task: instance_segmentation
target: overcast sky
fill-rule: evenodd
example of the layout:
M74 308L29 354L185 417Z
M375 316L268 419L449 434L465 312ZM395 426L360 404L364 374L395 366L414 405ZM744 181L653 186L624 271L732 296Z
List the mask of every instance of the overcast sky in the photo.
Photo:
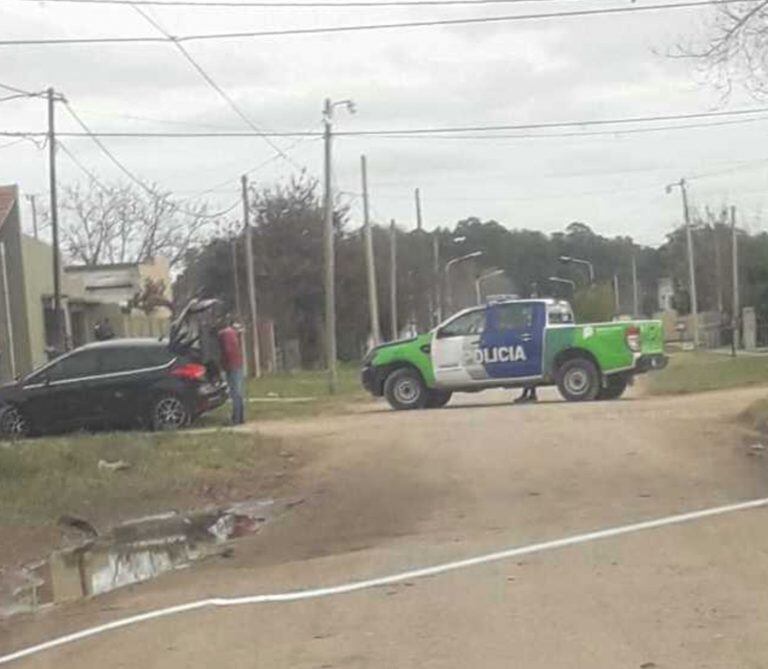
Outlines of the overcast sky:
M335 123L338 130L525 123L683 113L756 106L760 103L737 93L725 103L698 79L691 63L658 54L705 31L711 8L698 8L620 15L328 35L277 37L189 43L186 47L259 127L274 130L319 130L323 98L353 98L359 110L354 117L339 109ZM360 192L359 155L367 154L372 206L378 221L394 218L405 227L414 226L413 187L421 187L426 228L453 223L468 216L551 232L579 219L605 235L626 234L643 243L658 244L681 217L680 197L664 193L665 183L687 177L694 205L737 203L750 229L759 229L768 165L764 149L766 121L735 125L627 135L485 139L341 137L335 143L336 188L352 194ZM170 44L68 46L0 46L0 82L33 90L55 86L95 131L248 130L246 126ZM263 139L129 139L105 139L110 149L136 174L186 198L216 185L210 204L223 208L238 200L239 175L269 160L275 153ZM150 13L174 34L510 14L607 6L590 0L556 0L546 2L466 7L283 9L243 8L153 8ZM0 39L158 34L130 7L0 0ZM18 183L24 192L47 194L46 152L26 141L0 150L0 183ZM45 130L45 103L35 99L0 103L0 130ZM87 138L65 139L65 145L104 180L120 180L120 173ZM290 156L314 175L322 175L322 142L308 139L291 147ZM277 158L252 174L252 180L267 184L289 176L296 166ZM86 180L65 154L59 158L61 183ZM58 116L60 130L78 130L62 108ZM360 222L360 199L351 194L354 224ZM286 152L296 140L278 139Z

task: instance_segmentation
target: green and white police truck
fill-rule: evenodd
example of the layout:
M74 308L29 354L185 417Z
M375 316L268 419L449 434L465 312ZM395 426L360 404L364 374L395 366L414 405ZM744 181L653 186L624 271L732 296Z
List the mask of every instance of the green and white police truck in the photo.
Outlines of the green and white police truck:
M569 402L619 398L635 375L666 366L662 323L654 320L617 321L576 325L569 302L549 299L507 299L459 311L430 332L410 339L383 344L372 349L362 362L362 383L375 396L384 396L394 409L436 408L444 406L455 392L475 392L486 389L557 385L562 396Z

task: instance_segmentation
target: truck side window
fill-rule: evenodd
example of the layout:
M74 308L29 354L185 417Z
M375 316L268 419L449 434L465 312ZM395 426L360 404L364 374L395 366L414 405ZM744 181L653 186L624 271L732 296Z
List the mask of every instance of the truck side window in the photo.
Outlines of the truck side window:
M496 326L497 330L525 330L533 328L535 304L513 303L511 304L504 304L496 306Z
M461 336L467 336L481 334L485 328L485 321L486 313L484 309L480 309L463 315L450 322L438 331L438 338Z

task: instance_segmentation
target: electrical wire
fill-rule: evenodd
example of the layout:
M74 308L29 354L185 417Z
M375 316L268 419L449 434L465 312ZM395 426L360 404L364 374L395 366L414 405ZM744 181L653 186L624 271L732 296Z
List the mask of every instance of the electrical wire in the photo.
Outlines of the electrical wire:
M158 196L157 192L145 183L128 169L99 139L72 108L68 101L64 100L65 107L78 124L82 127L86 134L119 170L131 181L137 185L149 195L154 198ZM218 218L234 209L237 203L222 211L210 214L190 211L179 207L179 211L193 218L207 218L211 219ZM86 172L91 176L91 172Z
M768 113L768 106L758 108L713 111L679 114L662 114L604 119L586 119L522 124L431 127L404 129L355 130L334 132L334 136L351 137L381 136L386 137L430 137L439 139L441 135L457 135L471 139L477 138L466 133L510 131L619 125L740 116ZM323 137L322 132L307 131L253 132L143 132L139 131L95 132L88 130L80 123L86 132L65 132L57 133L60 137L165 138L237 138L262 136L316 138ZM768 117L733 119L709 123L605 130L601 134L614 134L651 131L659 129L668 130L684 129L743 123L768 120ZM15 137L33 137L46 136L44 131L0 131L0 136ZM559 137L589 135L587 131L575 133L559 133L550 136ZM551 135L539 135L528 134L496 137L523 138Z
M610 15L722 5L743 2L743 0L690 0L690 1L648 5L634 5L626 7L617 7L525 14L402 22L280 29L269 30L195 34L180 36L153 37L149 36L125 37L55 38L7 40L0 40L0 46L115 44L127 44L171 42L176 44L189 41L215 40L339 33L439 26L510 22L604 15Z
M172 36L158 21L153 18L144 10L134 4L128 3L136 12L158 31L170 40L188 62L208 84L228 105L243 122L255 132L263 133L264 131L252 121L248 115L239 107L231 97L191 55L185 47ZM282 148L266 135L262 135L267 144L282 158L299 169L303 168L296 163L284 152Z
M287 9L300 8L368 8L454 6L479 6L493 4L513 4L537 2L558 2L563 0L380 0L343 0L336 2L325 0L310 0L306 2L286 2L267 0L246 0L242 2L227 0L220 2L207 0L47 0L55 4L69 3L99 5L120 5L145 6L218 8L235 9L260 8L283 8ZM24 2L32 2L39 3L41 0L20 0Z

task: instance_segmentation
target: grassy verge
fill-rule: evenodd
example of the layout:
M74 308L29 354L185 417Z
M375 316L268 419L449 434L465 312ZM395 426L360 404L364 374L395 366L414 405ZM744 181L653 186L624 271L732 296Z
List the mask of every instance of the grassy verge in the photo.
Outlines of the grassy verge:
M658 395L687 393L730 388L768 383L768 356L742 356L734 358L727 355L699 351L677 353L673 355L667 368L661 371L647 374L647 388L649 393Z
M92 435L78 434L61 437L34 439L0 445L0 524L51 524L65 513L84 517L95 522L106 522L205 502L210 503L229 493L242 497L261 495L264 490L287 465L279 443L256 435L222 431L204 434L105 433ZM130 469L114 472L98 468L99 460L123 460L130 464Z
M340 412L351 404L364 401L370 398L361 386L359 374L359 366L354 364L341 364L338 369L338 391L333 395L329 394L327 373L323 371L304 371L267 375L259 379L249 379L247 383L248 396L251 400L246 405L247 420L307 417ZM227 422L231 409L227 404L216 411L201 418L200 425L204 426L217 425Z

